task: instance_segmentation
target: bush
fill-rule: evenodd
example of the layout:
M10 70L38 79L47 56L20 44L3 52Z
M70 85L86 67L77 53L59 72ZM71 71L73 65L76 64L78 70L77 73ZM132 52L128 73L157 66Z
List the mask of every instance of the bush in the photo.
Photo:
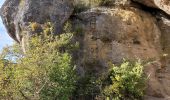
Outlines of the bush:
M111 70L109 77L107 81L107 85L104 88L103 92L106 97L109 98L113 99L118 98L115 100L120 100L124 99L129 100L127 99L133 100L137 100L142 99L142 98L144 94L146 79L143 72L143 67L140 61L136 62L131 62L125 61L118 67L114 65L113 64L113 68Z
M29 47L26 52L27 53L17 52L21 50L17 50L12 47L5 50L7 52L1 54L0 69L0 83L1 81L0 88L0 97L1 99L10 100L22 100L26 99L33 100L68 100L72 95L75 89L75 85L77 80L77 76L75 70L75 66L72 62L72 58L70 52L75 46L74 44L70 45L70 44L73 34L69 32L66 32L58 36L54 36L49 34L43 34L43 32L40 36L36 35L32 36L28 42L29 42ZM49 29L44 32L49 33L51 29ZM3 59L8 59L6 60Z
M89 99L92 100L96 100L95 97L100 94L100 88L101 84L97 81L97 77L94 76L94 75L87 73L89 74L87 74L83 77L79 78L78 84L76 86L76 90L74 96L75 94L74 99L76 100L82 98L86 100L86 99L89 100Z
M103 6L121 6L119 5L123 6L126 5L130 3L130 0L75 0L74 3L74 14L76 14L87 10L94 7Z
M146 78L143 71L143 67L141 62L139 61L135 62L129 61L125 61L119 66L111 65L111 68L107 75L107 72L102 75L98 76L97 76L92 73L86 73L85 76L80 78L76 87L76 91L75 95L77 96L76 100L78 97L82 97L86 99L87 99L106 100L139 100L143 99L144 93L146 86Z
M36 31L40 29L40 25L38 23L34 22L29 24L31 25L30 26L32 31Z
M115 1L113 0L100 0L100 1L99 5L104 6L111 6L115 5Z

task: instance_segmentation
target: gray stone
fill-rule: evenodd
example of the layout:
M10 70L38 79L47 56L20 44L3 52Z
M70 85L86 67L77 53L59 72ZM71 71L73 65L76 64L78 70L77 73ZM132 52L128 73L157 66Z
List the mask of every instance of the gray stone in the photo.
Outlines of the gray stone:
M9 34L12 38L18 42L22 43L22 34L29 33L27 34L31 34L31 32L26 32L29 31L29 24L35 22L39 24L43 24L47 22L50 22L55 26L54 33L60 33L62 29L63 24L68 20L73 11L73 0L6 0L4 4L1 9L1 15L3 22L5 25Z

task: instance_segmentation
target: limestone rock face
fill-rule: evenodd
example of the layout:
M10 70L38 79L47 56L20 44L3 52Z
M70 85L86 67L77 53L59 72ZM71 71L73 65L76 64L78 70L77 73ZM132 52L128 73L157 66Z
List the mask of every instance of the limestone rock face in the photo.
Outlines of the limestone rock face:
M161 40L162 49L163 53L167 55L168 56L164 57L164 62L161 63L166 65L164 65L166 70L162 73L161 72L160 78L161 76L161 80L160 80L163 86L166 86L165 91L166 89L167 94L170 95L170 84L169 86L170 80L169 81L170 75L170 66L169 68L170 64L170 33L169 35L170 29L170 19L168 19L164 17L162 17L161 20L158 21L158 25L162 33Z
M123 58L132 59L142 59L149 62L154 61L152 63L145 65L145 72L148 77L148 83L146 93L147 93L146 100L151 100L154 98L157 100L163 100L170 96L169 79L170 73L170 68L165 68L168 72L159 72L162 68L168 64L169 60L169 55L166 57L162 57L162 54L169 54L169 34L168 36L169 30L169 25L167 21L162 19L159 23L154 16L148 13L134 8L130 9L108 8L103 8L94 8L87 11L79 14L78 17L82 21L75 21L79 24L76 26L83 27L84 36L82 40L83 48L82 53L85 55L81 59L83 63L82 70L87 71L92 70L98 74L105 72L106 73L108 68L108 64L111 63L117 64L121 63ZM162 48L164 48L163 53Z
M107 72L108 66L109 63L120 64L123 58L132 59L138 59L136 58L142 59L146 61L150 61L152 60L157 61L152 63L145 66L145 72L148 77L148 87L146 92L149 97L145 99L148 100L154 97L161 98L165 98L170 92L170 90L166 87L167 85L165 81L159 81L163 78L160 78L159 74L162 75L162 73L158 73L158 70L160 70L162 65L161 58L160 57L162 53L161 48L162 50L161 41L161 32L159 28L156 23L156 19L148 13L142 11L137 9L122 9L114 8L110 9L102 8L95 8L77 15L81 19L80 23L84 23L83 25L77 24L82 27L84 31L83 45L84 47L83 52L84 56L83 58L83 62L85 66L85 71L92 70L98 74L100 73ZM164 80L168 80L165 77Z
M162 10L168 14L170 15L170 9L169 11L170 7L170 1L168 0L133 0L135 1L143 4L150 7L157 8Z
M149 78L147 86L146 94L149 96L160 98L165 98L166 96L166 89L167 87L162 85L162 84L159 79L157 71L160 69L161 63L159 62L154 62L147 64L145 67L145 72L148 77L149 75ZM147 98L146 100L148 100Z
M170 34L169 35L170 31L170 19L164 18L166 17L161 17L161 20L158 21L158 25L162 33L161 36L161 41L162 49L165 54L168 54L167 57L169 60L166 62L169 63L170 61L169 62L170 58L170 38L169 40Z
M20 42L22 41L22 33L24 33L28 31L29 22L30 23L35 22L40 24L44 24L46 22L51 22L54 24L55 28L55 33L60 33L64 22L69 18L72 13L74 8L73 7L72 0L6 0L4 4L1 9L1 16L4 23L7 29L10 36L17 41Z
M83 13L79 14L79 17L85 22L84 26L83 24L85 33L84 34L84 42L83 40L85 51L85 58L90 61L90 63L94 62L93 60L97 61L101 65L106 67L109 62L116 63L120 63L124 57L129 59L134 58L138 58L147 60L152 59L157 59L159 58L160 46L160 36L161 34L159 29L155 23L155 20L151 15L140 10L135 9L125 10L121 9L117 9L95 8ZM100 70L102 69L101 67Z

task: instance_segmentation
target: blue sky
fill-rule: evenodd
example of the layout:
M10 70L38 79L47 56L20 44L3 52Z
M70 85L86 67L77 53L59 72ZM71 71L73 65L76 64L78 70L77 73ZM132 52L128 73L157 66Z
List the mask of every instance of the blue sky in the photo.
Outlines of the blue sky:
M3 24L1 18L0 19L0 51L3 50L1 49L7 45L11 45L13 42L13 40L9 37ZM1 7L5 0L0 0L0 7Z

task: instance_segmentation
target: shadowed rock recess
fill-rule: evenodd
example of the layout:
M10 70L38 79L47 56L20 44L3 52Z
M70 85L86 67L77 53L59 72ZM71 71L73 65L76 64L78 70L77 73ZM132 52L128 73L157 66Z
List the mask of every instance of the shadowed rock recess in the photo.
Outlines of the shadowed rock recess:
M124 58L131 59L141 59L147 61L153 61L145 66L145 72L149 77L147 85L146 95L145 100L170 100L170 55L170 0L121 0L117 0L117 2L123 2L125 3L115 4L116 0L109 0L110 3L101 5L102 4L92 6L88 5L82 9L78 10L77 6L80 0L73 1L75 0L6 0L4 4L1 9L1 15L4 25L5 25L9 35L16 41L21 44L24 51L26 47L26 42L31 35L42 31L41 29L35 30L30 29L30 24L33 23L37 26L43 26L44 23L51 22L54 26L54 33L58 34L62 33L62 29L65 22L70 21L73 25L73 31L81 30L81 34L75 37L80 42L81 46L76 58L78 59L77 64L79 73L82 75L87 72L91 71L97 75L99 75L102 73L107 72L108 68L108 62L112 62L114 64L120 64ZM167 56L163 56L166 54Z

